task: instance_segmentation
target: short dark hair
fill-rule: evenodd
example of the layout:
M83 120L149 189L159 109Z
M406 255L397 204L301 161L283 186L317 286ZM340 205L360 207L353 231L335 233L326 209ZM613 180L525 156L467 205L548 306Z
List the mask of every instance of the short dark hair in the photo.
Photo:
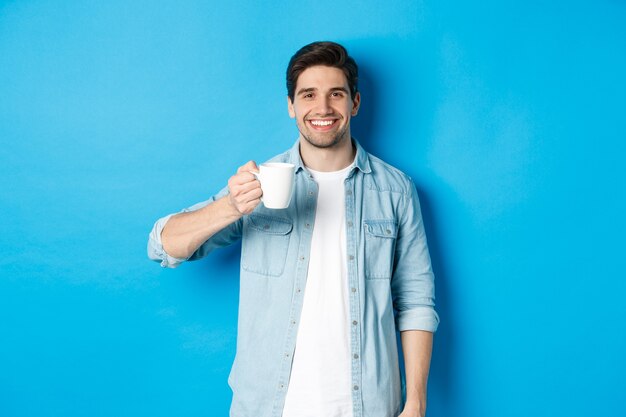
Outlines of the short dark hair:
M341 69L344 73L347 79L351 96L353 99L358 91L358 67L354 59L348 55L347 51L342 45L332 42L325 41L323 42L314 42L307 45L298 50L292 57L289 62L286 75L286 80L288 96L293 103L296 85L298 78L303 71L310 67L320 65L333 67Z

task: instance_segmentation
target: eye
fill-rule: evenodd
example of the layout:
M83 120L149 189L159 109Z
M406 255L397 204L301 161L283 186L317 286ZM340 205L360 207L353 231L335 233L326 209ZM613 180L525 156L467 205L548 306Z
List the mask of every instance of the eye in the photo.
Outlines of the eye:
M304 100L305 99L309 99L313 98L313 94L311 93L307 93L303 95Z
M341 98L345 95L342 94L344 93L340 91L336 91L332 93L331 96L335 98Z

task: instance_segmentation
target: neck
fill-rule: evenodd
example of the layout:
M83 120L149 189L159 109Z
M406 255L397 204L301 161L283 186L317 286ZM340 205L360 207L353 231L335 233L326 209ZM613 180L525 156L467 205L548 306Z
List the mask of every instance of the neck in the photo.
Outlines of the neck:
M349 166L354 160L357 149L353 146L349 135L347 135L345 140L330 148L319 148L312 145L305 139L300 136L300 153L303 163L308 167L316 171L325 172L329 172L338 171Z

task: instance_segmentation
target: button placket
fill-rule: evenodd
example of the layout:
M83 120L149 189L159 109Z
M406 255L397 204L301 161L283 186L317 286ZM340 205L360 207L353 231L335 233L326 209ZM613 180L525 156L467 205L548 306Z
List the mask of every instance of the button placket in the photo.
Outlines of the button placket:
M299 201L304 213L303 223L300 223L301 231L301 242L298 249L298 256L297 261L300 265L296 265L296 275L293 283L294 287L294 296L291 305L291 313L289 323L289 331L283 353L282 370L278 388L280 393L277 397L277 404L284 400L284 396L287 390L287 384L283 382L289 379L289 375L291 371L293 352L298 325L297 321L302 305L302 292L303 286L306 280L306 265L308 253L310 253L310 245L311 233L314 221L315 211L317 184L305 180L302 184L306 190Z
M353 192L354 182L354 176L347 179L345 183L346 227L346 235L348 239L348 244L346 249L348 253L348 278L350 307L352 359L351 368L352 368L351 377L353 388L354 413L355 417L361 416L361 401L362 401L360 388L361 376L362 371L360 357L361 348L360 335L360 322L359 293L358 291L359 283L357 272L357 254L358 228L354 227L355 223L355 193Z

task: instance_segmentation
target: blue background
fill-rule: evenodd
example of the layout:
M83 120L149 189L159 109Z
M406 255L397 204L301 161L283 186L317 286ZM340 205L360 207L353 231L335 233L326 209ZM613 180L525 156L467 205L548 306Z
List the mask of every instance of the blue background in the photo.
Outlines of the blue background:
M436 337L429 389L429 416L626 416L626 310L625 213L626 89L626 4L622 1L485 1L468 4L446 1L273 2L135 1L23 1L0 1L0 404L0 416L227 416L231 396L226 380L234 354L238 289L238 246L216 252L204 260L166 271L145 258L146 237L156 218L210 197L247 159L261 161L289 147L298 138L294 123L287 115L284 73L290 55L310 41L331 39L345 44L361 66L363 104L352 131L368 150L409 173L418 185L436 274L438 310L442 321Z

